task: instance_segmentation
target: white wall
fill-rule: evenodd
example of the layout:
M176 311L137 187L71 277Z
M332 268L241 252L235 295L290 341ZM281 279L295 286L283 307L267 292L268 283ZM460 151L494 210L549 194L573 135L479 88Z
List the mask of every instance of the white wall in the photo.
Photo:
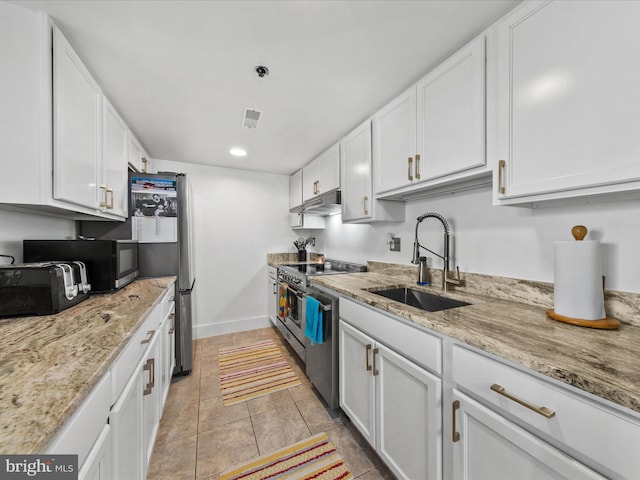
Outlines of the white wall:
M416 219L421 214L432 211L439 213L447 219L452 229L451 253L461 271L548 282L553 282L554 240L572 240L570 230L573 225L583 224L590 230L587 239L599 240L602 244L603 267L607 288L615 290L640 293L640 201L595 202L581 205L545 207L535 209L516 207L492 207L491 191L487 188L454 195L413 201L406 204L406 222L368 225L343 225L339 215L327 218L327 229L317 236L316 251L326 253L328 257L363 262L373 260L410 265ZM437 220L427 219L420 224L419 233L421 243L438 253L442 253L442 226ZM401 252L390 252L386 243L388 231L401 237ZM425 251L424 256L430 257L429 264L441 269L441 261Z
M23 262L23 252L22 241L25 239L56 239L75 238L76 232L75 221L40 215L25 213L2 209L0 209L0 254L11 255L15 257L17 263ZM0 264L10 263L10 259L0 258Z
M201 337L262 327L270 325L267 315L267 282L266 253L284 251L296 236L288 227L288 176L158 160L154 160L154 169L187 173L192 189L192 212L194 243L195 293L194 337Z

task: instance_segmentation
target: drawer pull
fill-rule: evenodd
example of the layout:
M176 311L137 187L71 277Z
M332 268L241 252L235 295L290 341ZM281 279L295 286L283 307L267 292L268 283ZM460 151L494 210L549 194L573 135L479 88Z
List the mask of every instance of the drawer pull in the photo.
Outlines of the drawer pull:
M379 352L379 349L377 348L376 347L373 351L373 376L378 376L379 372L376 366L376 358Z
M460 439L460 434L457 430L456 425L456 411L460 408L460 404L459 400L456 400L452 402L452 442L455 443L459 441Z
M507 392L506 392L505 388L497 384L494 384L490 387L492 391L494 391L519 404L547 418L551 418L555 416L555 411L543 406L536 406L529 403Z
M420 160L421 158L419 154L416 154L415 157L415 163L416 161L415 168L415 178L419 180L420 178L421 180L420 171Z
M412 170L413 157L408 157L408 171L407 178L408 176L408 181L413 181Z
M147 332L148 336L147 338L142 340L141 343L142 344L146 344L150 342L155 332L155 330L150 330Z
M371 350L372 346L371 344L367 344L366 347L365 353L366 357L366 369L367 371L371 371L372 368L369 362L369 354Z

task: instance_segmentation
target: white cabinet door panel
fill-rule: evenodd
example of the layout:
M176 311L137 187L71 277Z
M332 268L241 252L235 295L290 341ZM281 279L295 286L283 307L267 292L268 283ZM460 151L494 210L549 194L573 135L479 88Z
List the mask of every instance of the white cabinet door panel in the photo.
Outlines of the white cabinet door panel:
M371 122L367 121L351 133L340 142L342 165L342 222L371 217L373 208L371 161Z
M350 326L340 320L340 344L339 349L340 359L340 405L365 438L371 445L375 447L375 429L374 378L371 373L372 346L375 342L369 337Z
M101 111L102 95L98 86L60 31L53 28L54 56L53 87L54 121L54 198L93 208L98 208L98 184L101 177L100 166Z
M436 479L442 477L441 396L441 383L440 379L382 345L378 343L373 367L377 369L376 384L377 416L377 448L381 456L400 479L416 479L423 478Z
M517 479L526 480L551 479L605 479L602 476L562 453L531 434L454 389L453 401L459 401L459 407L454 412L454 425L460 438L453 443L454 479L511 480Z
M104 123L103 128L103 157L102 182L109 190L106 199L106 211L122 217L126 217L128 204L127 196L128 192L127 178L128 140L128 129L111 104L104 97L103 102Z
M420 180L428 180L485 165L485 38L483 34L461 50L421 80L417 86L417 124L418 134L417 152L422 154L415 169L420 175Z
M407 185L411 183L414 176L414 165L409 166L408 158L412 158L413 163L416 152L416 89L414 85L375 114L373 121L373 153L376 184L375 191L378 193Z
M572 2L555 1L546 3L535 2L517 10L499 24L499 70L498 157L506 161L505 182L506 192L500 198L507 198L624 183L640 179L640 140L636 127L640 122L640 69L633 67L640 52L640 2Z

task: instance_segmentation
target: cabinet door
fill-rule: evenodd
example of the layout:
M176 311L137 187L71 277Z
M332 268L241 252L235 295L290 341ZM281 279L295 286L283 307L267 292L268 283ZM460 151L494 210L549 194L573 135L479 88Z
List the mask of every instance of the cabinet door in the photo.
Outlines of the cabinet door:
M318 193L317 183L319 178L319 167L320 163L318 157L304 167L302 171L302 193L303 201L307 201L315 197Z
M342 221L348 221L372 217L372 205L371 148L371 121L369 120L344 138L340 143L342 167Z
M100 435L93 446L88 456L79 471L78 476L78 480L109 480L114 478L112 473L113 463L113 443L110 425L106 424Z
M276 319L277 315L279 298L277 282L275 279L270 276L267 279L267 293L268 311L268 315L269 319L273 325L276 325Z
M435 479L442 478L441 394L441 383L440 379L384 346L376 344L373 361L373 374L376 380L376 424L377 428L376 439L377 451L399 479Z
M110 418L110 423L113 429L113 478L144 479L144 463L146 458L144 453L142 431L142 366L140 365L125 387L121 395L112 408Z
M302 177L303 173L301 169L293 174L289 178L289 209L302 205Z
M100 167L101 147L100 143L102 119L101 113L102 95L97 84L70 45L58 29L53 28L53 95L54 157L53 174L54 198L92 208L99 208L98 187L101 177Z
M554 448L521 428L454 389L453 394L453 410L452 432L445 433L445 437L452 446L453 452L453 473L455 479L490 479L494 480L533 479L601 479L605 478ZM460 435L454 443L452 436L454 432Z
M159 423L161 413L160 400L161 395L160 378L162 366L160 351L160 329L154 333L141 368L142 372L142 408L144 459L144 472L146 476L147 467L150 460Z
M378 193L411 184L415 179L416 129L416 87L413 86L384 107L373 116L373 154L375 169L376 184L375 189Z
M317 187L318 193L325 193L340 188L340 149L339 144L335 144L320 155L319 159L318 182Z
M127 216L127 194L128 190L127 179L128 137L128 131L126 126L115 110L105 97L103 97L103 146L102 169L102 184L107 187L104 210L124 218Z
M498 172L505 192L497 196L503 199L548 193L547 199L580 194L579 189L590 188L599 193L625 188L622 184L640 180L640 144L636 127L640 122L640 69L631 67L640 52L640 31L637 27L640 20L640 2L573 2L554 1L528 3L509 14L498 25L499 50L498 55L498 158L506 162Z
M129 131L128 138L128 163L138 171L143 172L145 166L142 161L144 156L142 148L136 138Z
M429 180L485 165L485 39L483 34L447 60L417 83L417 148L420 158L414 158L416 174L420 180Z
M339 368L340 374L340 406L349 417L364 437L371 445L375 447L375 431L374 426L375 418L374 387L374 378L372 374L372 353L374 341L369 337L340 320Z

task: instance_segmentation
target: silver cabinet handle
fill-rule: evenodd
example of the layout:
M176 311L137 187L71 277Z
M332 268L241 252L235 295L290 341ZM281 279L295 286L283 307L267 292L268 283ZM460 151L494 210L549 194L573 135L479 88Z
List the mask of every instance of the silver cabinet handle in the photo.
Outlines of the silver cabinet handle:
M368 196L364 196L363 199L364 206L363 211L364 209L364 215L368 215L368 207L367 209Z
M114 207L114 198L113 189L111 188L106 188L106 192L105 196L106 202L106 208L109 209L113 209Z
M143 371L149 371L149 381L145 387L144 392L143 390L143 395L150 395L155 385L155 359L150 357L145 363L143 367Z
M147 338L142 340L141 343L142 344L146 344L150 342L155 332L155 330L150 330L147 332L148 336Z
M98 205L102 208L107 208L108 204L107 203L107 186L104 184L102 184L98 187L101 191L101 199Z
M365 348L366 362L366 370L369 371L372 369L372 368L369 362L369 354L372 348L372 346L371 344L367 344Z
M489 388L493 391L533 411L549 419L555 416L555 411L543 406L536 406L511 394L506 392L505 388L498 384L494 384Z
M505 160L499 160L498 169L498 193L503 194L507 193L506 192L505 183L505 177L504 179L505 174L506 162Z
M412 168L413 159L412 157L408 157L408 179L409 181L413 181Z
M420 160L421 158L419 154L416 154L415 157L415 178L419 180L421 178L420 173Z
M142 173L147 173L148 164L148 160L144 157L142 157L141 159L142 165L143 163L142 169Z
M459 400L455 400L452 404L452 442L454 443L458 442L460 438L460 434L457 430L456 425L456 411L460 408L460 404Z
M376 358L379 352L379 350L380 349L377 348L373 349L373 373L372 371L373 376L378 376L379 372L376 366Z

